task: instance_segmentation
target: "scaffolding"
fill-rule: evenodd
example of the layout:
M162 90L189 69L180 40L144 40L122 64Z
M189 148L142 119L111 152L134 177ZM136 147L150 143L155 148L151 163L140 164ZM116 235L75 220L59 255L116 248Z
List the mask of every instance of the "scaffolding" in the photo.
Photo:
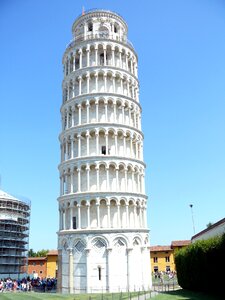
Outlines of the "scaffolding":
M0 190L0 277L8 277L19 278L20 274L26 273L27 260L28 252L29 234L30 214L30 201L22 201Z

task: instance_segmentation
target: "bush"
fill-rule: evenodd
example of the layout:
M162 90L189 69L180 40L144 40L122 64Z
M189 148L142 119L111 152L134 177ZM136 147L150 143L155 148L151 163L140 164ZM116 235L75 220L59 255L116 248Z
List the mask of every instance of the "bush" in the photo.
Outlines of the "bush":
M225 234L222 236L213 238L206 240L198 241L192 244L187 247L180 250L175 253L175 262L177 271L178 283L182 288L197 291L208 292L215 291L215 289L220 293L224 290L223 283L224 285L225 263Z

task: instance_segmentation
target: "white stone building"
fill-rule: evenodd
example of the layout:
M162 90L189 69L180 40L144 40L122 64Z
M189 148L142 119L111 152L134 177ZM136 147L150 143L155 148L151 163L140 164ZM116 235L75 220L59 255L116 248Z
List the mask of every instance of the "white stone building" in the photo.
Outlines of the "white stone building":
M193 243L199 240L206 240L210 238L211 238L225 234L225 218L224 218L213 224L207 228L194 235L191 240L192 242Z
M72 26L73 40L67 47L63 56L64 76L62 85L63 93L63 102L61 107L62 125L62 131L59 138L61 147L61 162L59 166L60 177L59 216L58 246L59 256L58 284L59 290L65 293L121 291L146 289L151 287L151 272L149 246L149 233L146 216L147 200L144 181L145 171L145 165L143 161L143 134L141 130L141 107L139 101L139 84L137 76L137 55L132 45L127 39L127 25L120 15L112 12L101 10L91 10L77 18Z
M1 190L0 191L0 278L5 278L10 277L14 279L22 278L26 274L27 270L27 260L28 252L29 234L30 214L31 204L29 200L21 200L14 197Z

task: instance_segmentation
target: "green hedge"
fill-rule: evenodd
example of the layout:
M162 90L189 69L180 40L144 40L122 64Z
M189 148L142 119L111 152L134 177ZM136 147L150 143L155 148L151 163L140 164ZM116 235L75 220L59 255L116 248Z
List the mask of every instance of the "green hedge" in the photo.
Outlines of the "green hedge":
M175 253L175 261L177 273L178 281L179 284L182 288L191 290L207 292L214 292L225 293L225 234L220 237L211 238L207 240L199 241L195 242L187 247L180 250Z

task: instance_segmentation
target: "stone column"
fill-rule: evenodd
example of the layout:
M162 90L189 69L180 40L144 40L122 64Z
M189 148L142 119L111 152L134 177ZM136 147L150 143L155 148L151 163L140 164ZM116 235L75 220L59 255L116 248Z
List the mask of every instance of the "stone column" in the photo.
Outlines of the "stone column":
M71 248L68 249L69 253L69 276L68 285L69 293L72 294L74 293L73 288L73 281L74 277L73 274L74 276L73 272L74 274L73 269L73 249Z
M74 138L71 138L71 158L74 158Z
M63 176L60 176L60 196L62 196L64 192L63 183Z
M90 139L89 131L86 131L86 139L87 145L86 143L87 151L87 156L91 155L88 153L90 152L89 149L89 137Z
M79 57L80 62L80 66L79 66L81 70L82 66L82 49L79 49L78 54L79 52L80 59Z
M91 190L90 189L90 167L88 166L86 167L87 179L87 191Z
M112 248L108 248L106 249L107 251L108 267L108 284L107 282L108 289L107 287L108 291L108 292L112 292L112 285L113 285L112 281L113 281L111 277L111 273L112 265L114 262L112 260Z
M73 207L70 207L70 230L74 229L73 228Z
M67 109L66 112L67 116L66 123L66 129L70 128L69 127L69 109Z
M96 122L99 122L98 118L99 110L98 101L95 101L96 109Z
M124 133L123 137L124 147L123 145L124 150L123 153L124 151L124 156L126 156L126 136Z
M128 291L132 290L131 283L131 258L132 250L134 249L130 248L127 248L127 289Z
M73 184L74 178L73 177L74 173L73 175L73 170L71 170L70 175L71 180L69 181L71 181L70 184L70 193L73 193Z
M82 77L80 76L78 77L79 83L79 95L83 94L82 93L82 83L81 85L82 81Z
M122 107L122 123L125 124L124 112L124 108L125 106L123 102Z
M116 132L115 135L115 155L118 155L118 145L117 147L118 143L117 140L118 136Z
M96 86L95 90L97 90L94 92L98 93L98 73L96 72L94 76L95 76L95 79L96 83L95 81Z
M90 286L91 288L91 284L90 269L89 271L90 267L90 253L91 249L88 248L84 249L86 250L86 293L91 293Z
M78 157L82 156L81 155L81 136L79 133L77 137L78 139Z
M90 85L90 76L89 72L86 76L87 84L87 94L89 94L89 93L90 87L89 89Z
M99 155L99 132L97 131L95 135L96 135L96 155Z
M87 208L87 227L90 228L90 206L88 203Z
M121 228L121 224L120 211L120 204L118 204L117 207L117 218L118 228Z
M126 70L129 71L128 64L128 53L126 53L125 56Z
M90 65L90 46L88 45L86 50L87 54L87 67L91 66Z
M79 104L77 105L78 109L78 125L81 125L81 104Z
M126 167L124 171L125 175L125 192L127 192L127 188L128 184L127 179L127 171L128 171Z
M114 123L118 122L117 121L117 117L116 108L116 101L113 101L114 117Z
M60 293L62 292L62 249L60 248L58 248L58 272L57 276L58 274L57 279L57 292Z
M118 175L119 170L120 169L116 168L116 182L117 190L120 190L118 189L119 187L119 173Z
M110 213L110 204L111 203L107 204L107 219L108 223L107 221L108 225L108 228L112 227L111 226Z
M75 125L75 108L73 105L72 110L72 127L76 126Z
M119 50L119 60L120 64L119 62L120 68L124 67L122 65L122 53L120 48Z
M96 166L96 188L98 192L99 190L99 166Z
M107 105L107 101L104 102L105 108L105 122L108 122L108 114Z
M73 71L75 71L75 67L76 57L76 53L73 53Z
M113 46L111 52L112 50L112 66L115 66L115 49Z
M87 123L86 121L87 125L90 121L90 113L89 115L90 106L89 101L86 101L87 115Z
M107 90L107 73L105 73L103 74L104 82L104 91L106 94Z
M113 93L117 93L116 92L115 79L116 77L113 73L112 77L113 85Z
M97 227L100 228L100 214L99 203L96 203L97 215Z
M95 45L95 64L97 67L98 63L98 47L99 46Z
M109 153L108 148L108 131L106 131L105 135L106 149L106 155L110 154Z
M106 48L104 46L103 50L104 54L104 66L106 66Z
M126 204L126 227L129 228L129 222L130 224L129 219L129 204Z
M132 174L132 192L135 192L135 187L134 174L134 170L131 170Z
M80 205L79 204L77 205L78 211L78 229L82 228L81 227L81 216Z
M109 183L109 167L106 167L106 188L108 192L110 190Z
M80 170L81 172L80 168L77 169L78 175L78 188L77 192L80 192L81 185L80 182L81 184L80 179Z

